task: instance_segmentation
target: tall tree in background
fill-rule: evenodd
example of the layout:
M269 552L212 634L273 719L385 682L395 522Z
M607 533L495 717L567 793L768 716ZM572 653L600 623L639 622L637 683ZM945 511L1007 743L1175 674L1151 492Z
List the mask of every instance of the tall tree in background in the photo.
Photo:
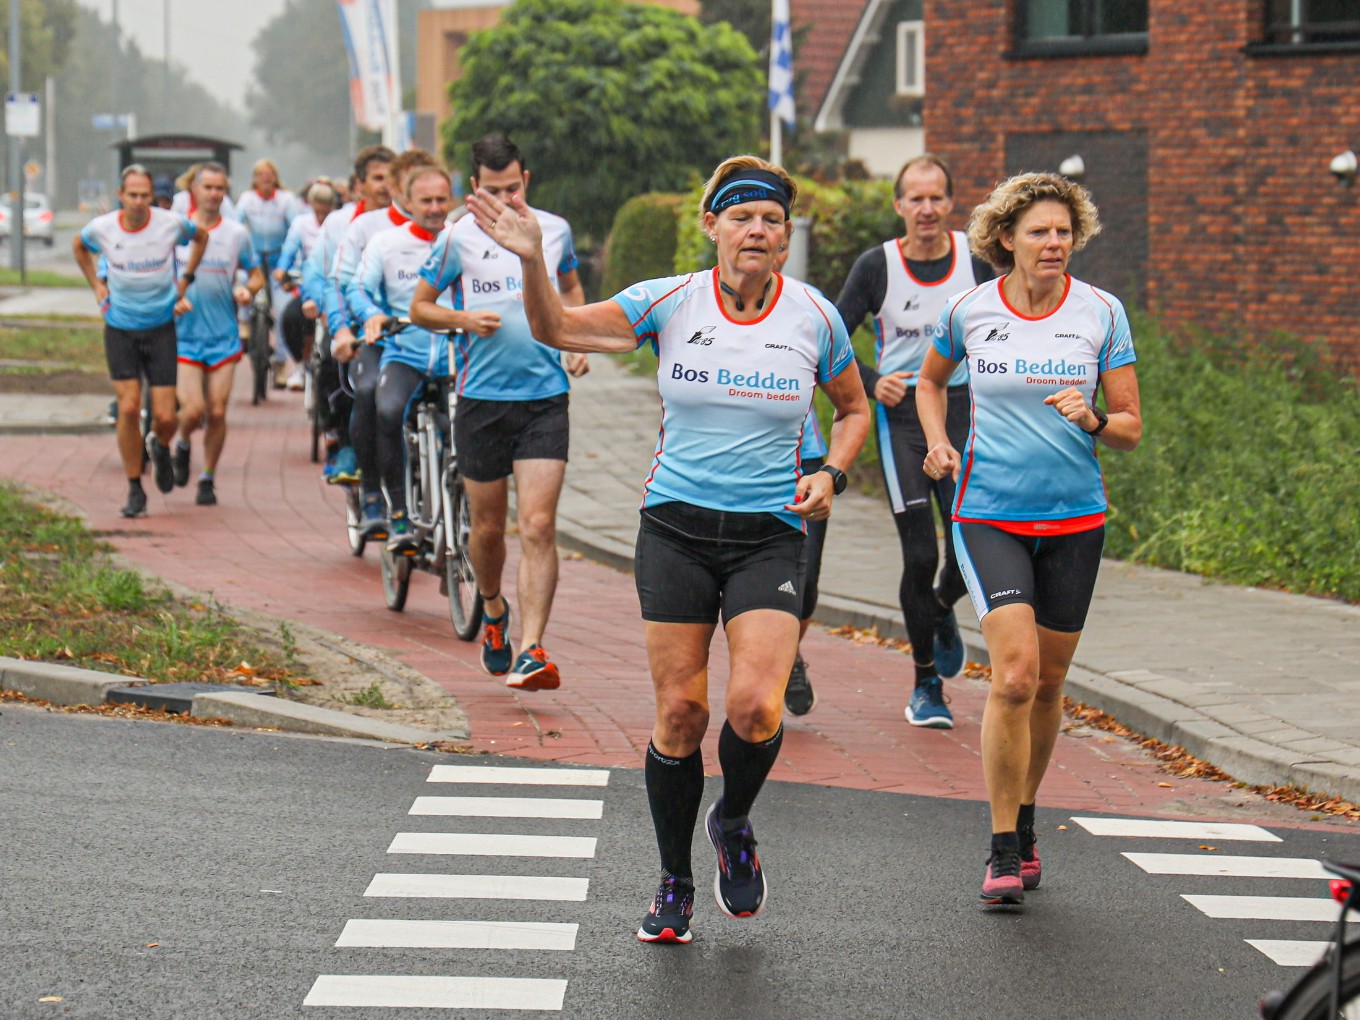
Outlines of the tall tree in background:
M704 0L700 18L706 25L726 21L744 35L758 53L767 51L771 34L771 3L767 0Z
M451 164L466 167L469 144L486 133L507 133L520 144L535 178L531 194L535 203L569 218L579 234L602 240L618 208L631 196L650 191L683 189L696 174L706 176L721 159L757 146L765 93L757 56L745 38L725 23L710 26L666 8L621 3L616 0L518 0L495 27L476 34L460 54L464 75L449 87L455 113L443 126L445 154Z
M335 0L287 0L283 10L263 27L253 40L254 80L247 101L251 121L272 141L301 143L325 156L346 158L349 146L348 64Z
M46 76L58 74L67 61L75 32L77 17L77 0L20 0L21 38L22 49L21 86L25 91L41 92ZM0 79L8 88L9 76L8 44L10 0L0 0Z

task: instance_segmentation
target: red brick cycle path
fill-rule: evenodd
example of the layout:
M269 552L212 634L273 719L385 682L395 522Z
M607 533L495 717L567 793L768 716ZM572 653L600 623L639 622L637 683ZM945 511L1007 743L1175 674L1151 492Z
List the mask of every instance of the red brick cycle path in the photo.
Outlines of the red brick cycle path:
M565 680L558 692L515 693L479 671L475 646L455 639L434 576L415 574L404 614L385 610L374 550L361 559L350 556L345 538L342 493L323 484L308 457L308 435L298 395L276 393L260 408L241 400L239 384L218 484L219 506L204 509L193 504L194 483L163 497L147 480L151 517L131 522L117 516L124 490L112 434L0 436L0 475L56 494L80 508L128 561L150 573L235 605L302 622L379 648L441 684L468 712L475 749L590 765L638 767L650 732L653 704L632 577L587 561L566 558L546 643ZM910 675L910 661L899 652L844 640L814 626L803 645L819 700L808 717L787 719L783 750L772 779L975 800L985 798L978 749L985 683L963 679L948 685L957 725L953 731L924 731L909 726L902 716ZM1141 750L1089 730L1060 740L1041 800L1046 806L1131 813L1179 813L1224 807L1231 792L1224 784L1167 779ZM710 771L716 771L716 738L726 666L725 645L719 636L712 655L714 722L704 751ZM582 456L568 470L589 470L589 459ZM513 548L506 589L513 595Z

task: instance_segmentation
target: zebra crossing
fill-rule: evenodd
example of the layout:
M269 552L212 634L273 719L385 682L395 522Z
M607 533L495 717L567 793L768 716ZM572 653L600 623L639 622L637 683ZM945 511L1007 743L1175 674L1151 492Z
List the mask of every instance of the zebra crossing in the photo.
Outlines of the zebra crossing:
M1071 819L1091 835L1124 839L1174 839L1200 842L1203 853L1121 851L1121 855L1147 874L1183 877L1210 877L1285 880L1325 880L1332 877L1316 859L1218 854L1210 843L1280 843L1282 838L1259 826L1247 824L1094 817L1075 817ZM1310 895L1235 895L1180 893L1180 898L1209 918L1259 921L1320 922L1335 925L1339 907L1323 890L1310 887ZM1316 963L1330 943L1324 940L1250 938L1243 940L1281 967L1306 967Z
M307 1006L562 1011L568 984L566 978L379 974L324 974L317 977L302 1005ZM560 797L479 795L474 791L488 787L532 787L535 794L548 787L602 788L608 785L609 770L597 769L433 765L426 782L456 786L456 796L416 796L408 815L463 820L475 828L477 820L598 821L603 818L603 800L565 795ZM457 917L430 919L353 918L347 921L334 946L345 949L419 949L449 951L522 951L534 953L551 968L554 955L575 951L579 925L567 922L526 922ZM462 901L460 913L476 913L476 902L514 901L585 902L589 894L589 878L573 876L387 872L375 874L364 893L365 898L427 900L450 909L447 901ZM586 861L595 858L595 836L449 831L396 833L386 852L397 859L454 857Z

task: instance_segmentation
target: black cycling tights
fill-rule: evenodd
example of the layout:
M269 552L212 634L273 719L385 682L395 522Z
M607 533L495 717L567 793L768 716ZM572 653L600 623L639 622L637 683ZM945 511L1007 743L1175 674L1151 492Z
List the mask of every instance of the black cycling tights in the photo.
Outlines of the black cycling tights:
M425 378L423 373L409 365L398 362L391 362L381 369L376 395L377 431L377 456L380 474L390 513L407 510L404 483L405 466L402 427L408 415L411 401L417 395Z
M365 496L380 494L380 473L377 451L376 393L378 385L381 348L372 344L362 344L355 358L347 365L353 396L353 407L350 423L350 434L362 480L361 485Z
M302 310L303 299L295 296L284 308L280 321L280 331L292 360L297 364L302 364L306 338L309 331L315 328L314 320L307 319Z
M914 661L920 666L933 661L936 620L942 611L934 594L935 577L939 561L938 539L932 507L928 503L893 515L902 551L903 565L899 594L908 638L911 643ZM959 567L951 538L947 532L945 540L945 562L939 581L939 601L950 607L967 592Z

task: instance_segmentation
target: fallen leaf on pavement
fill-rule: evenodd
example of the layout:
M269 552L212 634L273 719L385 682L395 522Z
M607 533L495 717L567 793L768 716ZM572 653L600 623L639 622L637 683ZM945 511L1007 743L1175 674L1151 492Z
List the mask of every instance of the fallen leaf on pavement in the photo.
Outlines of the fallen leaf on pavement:
M60 1002L64 1001L62 996L45 996L40 998L36 1001L43 1002Z
M155 948L159 946L159 942L151 942L146 944L146 948Z
M1216 851L1218 848L1214 846L1204 845L1200 845L1198 849L1209 851Z
M1167 788L1169 789L1174 788L1173 784L1165 782L1158 782L1156 785L1161 788Z

